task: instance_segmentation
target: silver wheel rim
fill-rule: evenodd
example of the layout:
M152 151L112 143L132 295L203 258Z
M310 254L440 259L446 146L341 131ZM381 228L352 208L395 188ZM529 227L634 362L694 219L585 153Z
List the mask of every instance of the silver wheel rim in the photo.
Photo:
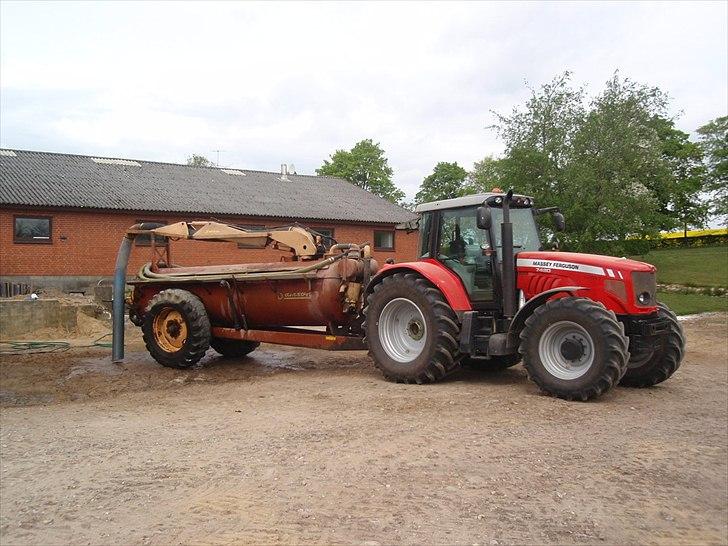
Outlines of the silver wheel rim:
M551 375L563 380L574 380L584 375L591 367L594 361L594 345L591 337L587 331L577 323L569 321L559 321L547 327L539 340L539 353L542 364Z
M427 337L427 327L423 314L417 305L408 299L404 298L396 298L387 303L380 315L378 323L378 332L380 343L389 357L399 362L410 362L418 357L424 349Z

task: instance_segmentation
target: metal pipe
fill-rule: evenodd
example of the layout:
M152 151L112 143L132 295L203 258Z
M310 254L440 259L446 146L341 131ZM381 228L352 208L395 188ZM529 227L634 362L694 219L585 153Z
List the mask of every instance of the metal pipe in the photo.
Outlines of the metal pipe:
M145 264L138 274L139 278L148 282L161 282L173 280L176 282L193 281L216 281L232 279L237 279L243 281L274 280L295 280L306 276L307 273L311 273L328 266L347 255L342 253L305 267L294 269L275 272L256 272L252 273L238 272L233 272L222 274L195 274L191 275L187 273L154 273L150 268L150 264Z
M515 267L513 249L513 237L512 224L510 221L510 202L514 191L510 189L504 199L502 208L503 220L501 227L502 263L502 275L503 313L506 318L512 318L515 314L516 309L515 286Z
M117 256L113 283L112 308L112 362L122 362L124 358L124 317L126 274L128 262L134 236L127 234L122 240Z

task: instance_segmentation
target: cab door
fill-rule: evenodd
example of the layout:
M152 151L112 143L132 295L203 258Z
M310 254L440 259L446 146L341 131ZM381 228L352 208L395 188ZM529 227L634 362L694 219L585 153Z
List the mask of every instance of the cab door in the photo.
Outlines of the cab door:
M495 253L491 245L490 232L477 228L476 213L477 207L464 207L460 208L440 211L438 226L437 249L437 259L460 277L472 302L492 302L495 297L493 268L495 260Z

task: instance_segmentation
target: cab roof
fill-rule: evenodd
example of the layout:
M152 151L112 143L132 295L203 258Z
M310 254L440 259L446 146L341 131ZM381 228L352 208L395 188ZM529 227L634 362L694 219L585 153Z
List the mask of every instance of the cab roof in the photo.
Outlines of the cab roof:
M416 214L417 213L443 209L451 209L469 206L480 205L489 197L501 195L505 197L505 193L497 193L489 192L487 193L475 194L451 199L435 201L418 205L415 209ZM514 198L519 197L528 197L526 196L514 194ZM529 197L532 201L533 199Z

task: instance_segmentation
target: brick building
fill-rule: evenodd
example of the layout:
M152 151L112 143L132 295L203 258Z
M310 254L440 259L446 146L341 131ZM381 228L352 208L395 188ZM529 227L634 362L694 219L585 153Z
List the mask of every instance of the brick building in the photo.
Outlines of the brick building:
M244 226L280 226L298 223L331 236L339 242L372 242L375 258L382 262L390 257L398 261L414 259L418 233L403 228L402 224L414 218L413 214L341 179L326 177L207 167L18 150L0 150L0 282L26 283L35 286L53 286L68 290L83 289L113 275L116 254L126 228L140 221L168 224L174 222L212 219ZM281 251L240 249L235 243L178 241L172 243L172 261L185 265L200 265L276 261L283 255ZM140 239L132 252L128 274L133 275L150 257L149 241Z

